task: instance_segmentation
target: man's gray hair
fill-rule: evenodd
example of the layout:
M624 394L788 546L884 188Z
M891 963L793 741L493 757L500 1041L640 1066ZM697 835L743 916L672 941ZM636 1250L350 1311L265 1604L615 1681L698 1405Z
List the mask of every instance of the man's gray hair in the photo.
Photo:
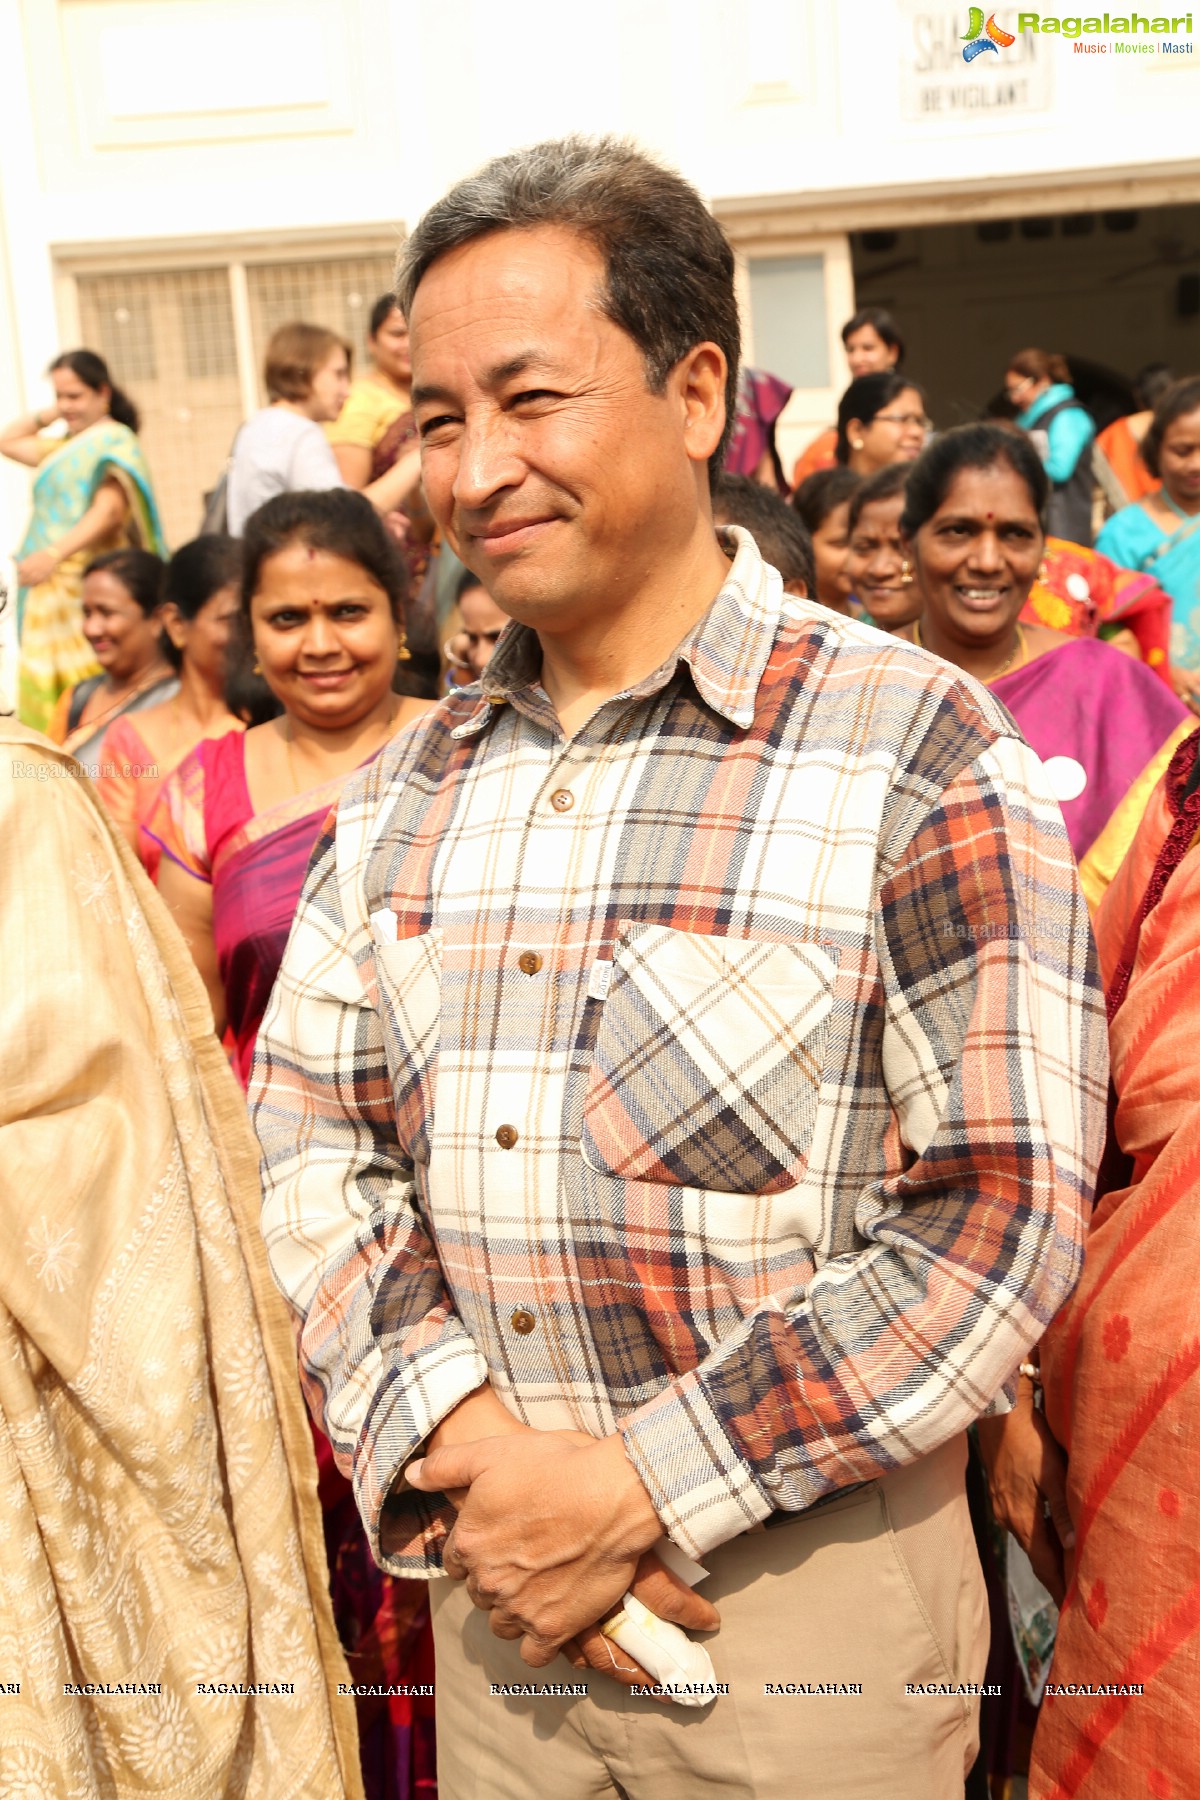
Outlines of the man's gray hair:
M699 342L715 341L728 360L725 431L709 466L712 476L719 470L735 418L740 339L732 249L696 190L681 176L657 163L627 139L571 136L501 156L455 186L423 216L399 254L396 276L397 301L407 317L418 285L430 266L449 250L498 230L556 224L576 231L595 245L607 266L602 302L606 315L630 335L642 351L650 390L661 393L671 368Z

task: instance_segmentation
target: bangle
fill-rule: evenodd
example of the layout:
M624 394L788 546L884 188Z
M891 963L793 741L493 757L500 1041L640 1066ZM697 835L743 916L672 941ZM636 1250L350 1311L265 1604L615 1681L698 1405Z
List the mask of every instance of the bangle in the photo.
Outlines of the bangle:
M1035 1386L1039 1387L1043 1386L1039 1365L1024 1360L1018 1367L1018 1373L1028 1378Z

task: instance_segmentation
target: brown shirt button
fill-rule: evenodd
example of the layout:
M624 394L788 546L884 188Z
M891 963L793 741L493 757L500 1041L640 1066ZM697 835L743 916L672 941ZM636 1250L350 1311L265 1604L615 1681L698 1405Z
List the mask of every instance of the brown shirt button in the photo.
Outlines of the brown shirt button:
M543 965L543 960L539 953L528 950L520 954L518 961L518 966L524 973L530 976L534 975L540 971Z
M518 1141L518 1132L511 1124L503 1124L495 1131L495 1138L499 1146L507 1150L515 1146Z
M510 1322L514 1331L521 1335L528 1335L536 1328L536 1319L532 1312L524 1308L518 1308L513 1311Z
M570 809L574 803L574 797L571 791L566 789L558 789L550 796L550 803L557 812L564 812Z

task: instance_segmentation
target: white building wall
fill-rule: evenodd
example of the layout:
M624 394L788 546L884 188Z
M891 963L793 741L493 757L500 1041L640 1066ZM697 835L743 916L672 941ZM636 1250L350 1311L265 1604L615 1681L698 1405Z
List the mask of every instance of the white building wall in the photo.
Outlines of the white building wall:
M8 414L46 399L45 362L78 329L69 274L83 256L119 267L123 257L217 246L305 245L324 234L391 242L454 179L492 154L565 130L626 132L674 162L701 187L746 246L795 246L820 235L829 254L829 332L851 299L844 232L852 223L976 217L1009 204L1066 210L1086 191L1200 199L1200 57L1088 58L1045 36L964 66L960 54L968 7L900 0L510 0L208 0L0 0L0 61L7 99L0 143L0 407ZM0 476L0 546L14 544L23 524L28 477L7 469ZM842 382L833 335L829 387L806 397L816 419ZM1013 27L1017 8L998 7L998 22Z

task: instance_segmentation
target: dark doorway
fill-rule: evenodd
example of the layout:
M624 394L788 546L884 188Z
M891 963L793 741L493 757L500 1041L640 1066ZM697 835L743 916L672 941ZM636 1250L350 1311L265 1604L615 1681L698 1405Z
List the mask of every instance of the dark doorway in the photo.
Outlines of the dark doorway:
M1086 212L852 233L852 259L858 305L881 304L895 312L909 346L906 367L926 389L931 415L942 428L977 417L999 390L1007 356L1033 345L1087 364L1104 423L1118 410L1125 385L1146 362L1164 361L1180 375L1200 373L1200 204Z

